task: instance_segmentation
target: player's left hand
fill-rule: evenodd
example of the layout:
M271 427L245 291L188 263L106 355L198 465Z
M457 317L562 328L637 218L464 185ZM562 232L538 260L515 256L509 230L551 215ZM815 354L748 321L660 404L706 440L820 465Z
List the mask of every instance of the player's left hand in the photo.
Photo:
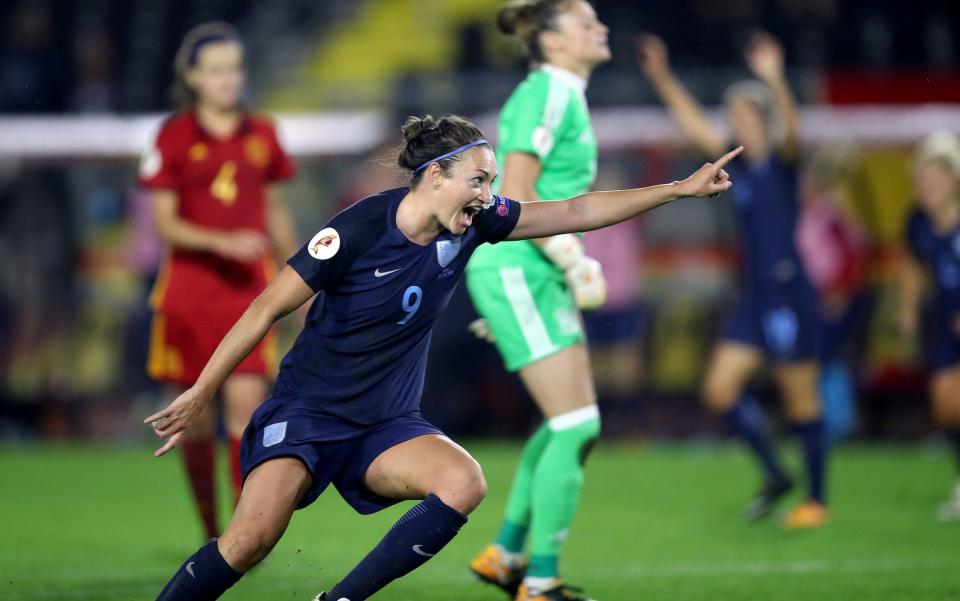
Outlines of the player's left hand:
M183 432L188 428L203 411L209 399L199 391L192 387L179 396L169 405L164 409L146 418L143 423L150 425L158 436L167 440L154 454L158 457L163 455L175 447L183 436Z
M743 151L743 146L739 146L712 163L706 163L694 173L684 180L675 183L678 187L679 197L714 197L725 191L729 190L732 185L729 174L722 168Z

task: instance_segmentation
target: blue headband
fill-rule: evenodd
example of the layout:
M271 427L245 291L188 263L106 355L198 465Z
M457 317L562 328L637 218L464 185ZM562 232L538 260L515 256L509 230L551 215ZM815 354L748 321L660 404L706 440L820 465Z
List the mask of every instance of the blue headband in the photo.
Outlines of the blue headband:
M429 166L431 164L451 157L481 144L490 144L484 139L480 139L457 148L449 152L427 161L416 168L413 172L415 174Z
M188 58L188 65L192 66L196 65L199 53L203 46L213 43L224 42L233 40L225 34L221 33L214 33L200 38L195 42L190 51Z

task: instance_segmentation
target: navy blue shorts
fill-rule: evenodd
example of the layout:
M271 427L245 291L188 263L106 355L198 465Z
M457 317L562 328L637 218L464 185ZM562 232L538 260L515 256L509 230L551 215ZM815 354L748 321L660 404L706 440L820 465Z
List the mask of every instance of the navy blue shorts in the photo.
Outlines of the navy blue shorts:
M721 338L759 347L772 361L793 362L815 359L819 356L821 320L816 298L813 294L798 295L793 298L767 298L757 295L745 294L731 314Z
M361 514L372 514L400 501L374 494L364 486L364 476L371 463L382 453L393 446L422 435L443 434L440 430L425 420L418 411L407 413L382 423L370 426L355 426L341 422L331 429L331 416L312 415L291 402L291 396L272 396L257 409L244 433L241 448L241 469L244 480L253 469L266 461L281 457L293 457L299 459L311 473L313 481L311 487L301 500L297 510L310 505L332 483L346 502ZM347 438L342 437L345 429L354 430ZM331 441L330 431L338 432Z
M587 311L582 314L588 340L591 344L610 345L621 343L639 342L645 334L646 326L646 316L645 307L641 307L639 304L629 307L611 310L602 309L597 311Z
M939 311L938 312L933 335L933 352L930 358L932 371L940 371L954 366L960 362L960 338L953 332L951 320L952 315Z

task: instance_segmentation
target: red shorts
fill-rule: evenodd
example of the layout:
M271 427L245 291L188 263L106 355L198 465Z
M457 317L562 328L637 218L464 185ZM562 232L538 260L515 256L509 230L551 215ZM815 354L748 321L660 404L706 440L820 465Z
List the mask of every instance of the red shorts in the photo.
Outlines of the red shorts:
M177 308L159 308L154 314L147 368L149 375L156 380L185 387L192 386L218 345L242 313L234 314L213 314ZM264 338L236 368L233 374L254 374L274 377L277 362L276 333L271 329Z

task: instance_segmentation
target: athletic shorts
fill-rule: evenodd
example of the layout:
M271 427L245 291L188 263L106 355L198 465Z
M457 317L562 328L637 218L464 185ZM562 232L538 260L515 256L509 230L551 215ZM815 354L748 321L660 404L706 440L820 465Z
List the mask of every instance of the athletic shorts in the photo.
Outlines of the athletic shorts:
M161 309L155 311L152 324L147 366L148 374L156 380L185 387L193 385L215 349L240 316L240 314L215 314L207 311L199 312L185 308ZM269 377L274 375L277 354L275 334L272 328L266 336L237 367L233 373L263 375Z
M366 427L342 423L331 424L332 416L304 412L301 404L295 404L290 392L270 397L255 411L244 433L241 445L241 470L244 480L254 468L266 461L281 457L293 457L300 460L312 475L311 487L301 500L297 509L303 508L314 502L329 485L333 484L343 499L359 513L371 515L400 501L383 497L368 490L364 485L364 477L369 466L381 453L403 442L424 435L443 435L442 431L425 420L418 411L409 412L382 423ZM347 438L342 438L345 428L354 430ZM335 439L331 440L331 432L336 432Z
M807 294L766 296L754 294L745 294L735 308L722 335L723 339L739 342L761 349L771 360L781 362L797 362L819 358L821 321L815 294Z
M508 266L468 270L466 280L469 293L477 312L487 320L495 337L495 343L508 371L513 372L585 340L575 301L565 282L563 273L549 265L539 266Z
M933 334L932 355L930 359L931 369L936 372L952 367L960 363L960 336L953 332L952 320L955 316L938 308L936 312L935 326Z

